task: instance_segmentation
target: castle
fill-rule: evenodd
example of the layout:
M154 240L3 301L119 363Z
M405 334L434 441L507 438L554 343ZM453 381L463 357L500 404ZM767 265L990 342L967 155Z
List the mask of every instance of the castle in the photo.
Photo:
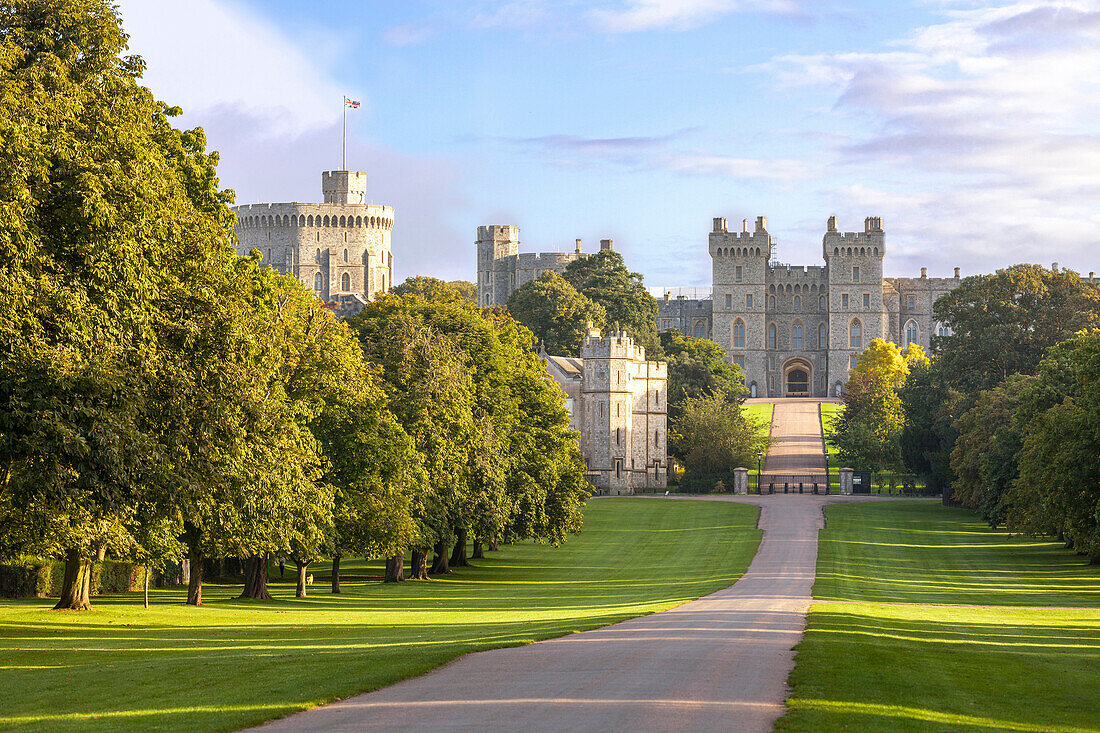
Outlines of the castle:
M590 324L578 359L542 354L550 374L561 386L571 418L571 428L580 433L580 449L586 461L588 479L601 493L620 494L634 493L635 489L664 490L667 486L667 454L666 399L667 366L664 362L647 361L643 350L625 333L610 333L605 337Z
M245 255L254 248L260 251L264 262L284 274L291 273L303 284L342 315L356 313L377 294L386 292L393 283L393 260L390 241L394 218L393 207L365 203L366 174L358 171L330 171L322 173L323 203L261 203L233 207L237 220L238 254Z
M511 293L526 283L536 279L547 270L563 273L570 262L587 257L581 250L581 240L577 238L574 253L519 253L519 227L507 225L480 226L477 231L477 280L478 302L479 306L505 305ZM601 250L612 250L612 239L603 239L600 244Z
M709 237L709 252L712 259L712 320L709 326L710 338L723 347L732 362L742 367L751 396L799 396L827 397L839 395L858 356L875 337L905 346L913 342L929 350L931 335L947 335L949 327L932 319L933 302L959 285L959 269L955 267L954 278L929 278L924 267L919 278L884 278L882 264L887 250L881 217L866 217L863 232L839 232L835 216L829 218L822 244L824 266L795 267L772 262L773 245L765 217L758 217L750 232L749 221L743 220L741 232L729 232L726 218L715 218Z

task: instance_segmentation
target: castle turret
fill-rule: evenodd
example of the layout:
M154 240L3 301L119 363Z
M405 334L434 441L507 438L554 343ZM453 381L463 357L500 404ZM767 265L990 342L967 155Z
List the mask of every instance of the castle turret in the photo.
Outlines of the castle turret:
M322 173L322 187L325 204L365 204L366 174L358 171L328 171Z
M519 227L507 225L478 226L477 237L478 269L478 305L487 306L506 303L514 283L508 282L509 274L496 266L497 262L506 257L517 255L519 250Z

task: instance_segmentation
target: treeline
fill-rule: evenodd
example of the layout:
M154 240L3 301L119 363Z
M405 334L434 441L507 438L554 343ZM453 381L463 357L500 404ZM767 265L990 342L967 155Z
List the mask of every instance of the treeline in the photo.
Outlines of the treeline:
M187 603L201 604L203 558L245 558L244 598L267 598L267 564L273 556L292 558L299 568L298 595L305 595L305 569L319 557L333 557L333 591L339 592L339 559L353 555L387 559L386 580L403 580L404 556L411 555L413 577L425 577L430 552L436 573L465 561L466 544L528 538L558 543L580 526L580 504L588 494L580 456L559 393L533 351L531 334L506 315L482 312L456 287L428 279L415 279L366 307L353 321L339 322L297 281L261 266L258 253L239 259L234 249L232 193L218 189L217 153L207 151L202 130L179 131L170 122L180 111L159 102L139 82L144 64L127 55L116 9L104 0L10 2L0 18L0 559L28 555L64 558L65 572L58 608L88 609L92 561L107 555L146 564L187 557L191 569Z
M957 289L937 300L933 317L951 326L950 335L933 336L934 359L911 369L888 407L897 462L943 492L945 501L977 509L990 524L1029 534L1054 536L1098 563L1100 557L1100 287L1071 271L1046 269L1036 265L1017 265L992 274L966 278Z

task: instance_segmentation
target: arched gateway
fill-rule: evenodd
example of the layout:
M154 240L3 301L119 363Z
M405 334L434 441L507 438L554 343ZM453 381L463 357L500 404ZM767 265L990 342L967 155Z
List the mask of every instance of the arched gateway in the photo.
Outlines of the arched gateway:
M812 365L806 359L794 358L785 363L783 368L784 382L784 392L786 397L810 397L810 386L812 382Z

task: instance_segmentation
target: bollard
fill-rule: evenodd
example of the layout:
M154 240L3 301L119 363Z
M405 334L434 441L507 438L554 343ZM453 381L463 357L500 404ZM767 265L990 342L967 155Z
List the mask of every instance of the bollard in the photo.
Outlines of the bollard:
M798 492L800 495L803 494L803 482L799 482L799 492Z
M788 494L789 492L789 483L785 481L784 486L784 494Z

